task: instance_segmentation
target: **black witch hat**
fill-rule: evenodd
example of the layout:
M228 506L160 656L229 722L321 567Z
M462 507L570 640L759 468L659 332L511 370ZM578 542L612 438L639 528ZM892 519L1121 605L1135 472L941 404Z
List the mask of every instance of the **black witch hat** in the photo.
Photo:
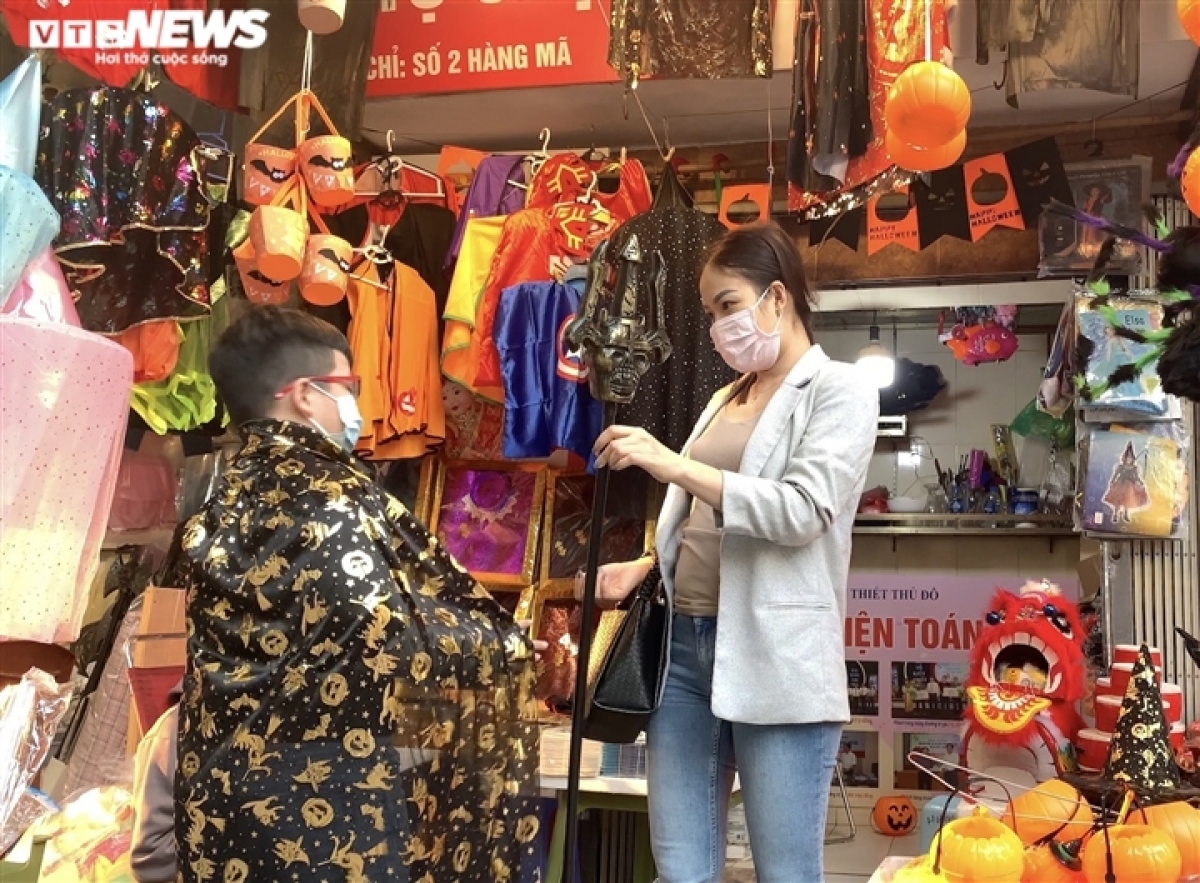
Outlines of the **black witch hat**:
M1169 740L1169 729L1164 711L1159 685L1148 647L1142 645L1129 682L1111 743L1104 776L1107 780L1125 783L1140 791L1154 793L1178 789L1181 783L1178 769Z

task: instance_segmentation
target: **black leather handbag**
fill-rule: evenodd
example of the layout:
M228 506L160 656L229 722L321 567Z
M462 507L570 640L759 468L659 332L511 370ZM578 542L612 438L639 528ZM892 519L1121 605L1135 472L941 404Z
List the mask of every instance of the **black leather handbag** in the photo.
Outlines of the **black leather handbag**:
M669 657L669 628L670 606L663 584L659 567L656 563L634 593L615 610L604 612L598 627L589 662L588 691L584 731L585 738L606 743L627 744L635 742L658 706Z

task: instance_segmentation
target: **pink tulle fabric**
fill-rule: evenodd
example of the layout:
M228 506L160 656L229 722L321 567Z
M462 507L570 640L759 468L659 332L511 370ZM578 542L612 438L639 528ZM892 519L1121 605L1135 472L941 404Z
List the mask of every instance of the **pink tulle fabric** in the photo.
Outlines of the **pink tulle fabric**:
M133 357L122 347L95 334L62 324L0 315L0 609L0 640L20 639L47 642L68 642L77 639L91 584L96 572L119 469L133 375Z
M22 276L1 309L0 314L65 324L80 328L81 323L70 292L52 247L48 247L26 266Z

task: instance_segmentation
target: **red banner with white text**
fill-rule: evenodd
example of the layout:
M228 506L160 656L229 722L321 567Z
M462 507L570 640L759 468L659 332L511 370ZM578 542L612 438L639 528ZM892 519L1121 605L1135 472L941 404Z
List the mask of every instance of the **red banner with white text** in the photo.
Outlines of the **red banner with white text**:
M618 78L607 62L609 0L382 0L375 32L367 91L368 98L378 98L609 82Z

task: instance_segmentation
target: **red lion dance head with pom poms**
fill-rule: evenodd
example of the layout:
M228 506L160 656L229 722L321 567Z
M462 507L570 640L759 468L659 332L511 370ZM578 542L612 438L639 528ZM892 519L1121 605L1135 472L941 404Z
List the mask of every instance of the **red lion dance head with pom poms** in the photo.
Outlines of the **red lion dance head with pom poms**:
M1086 690L1083 626L1075 604L1065 599L1057 587L1045 581L1024 586L1019 595L1003 590L993 596L972 652L968 688L967 724L963 747L966 765L979 771L990 766L1013 766L1029 770L1039 781L1076 768L1071 743L1082 724L1076 707Z

